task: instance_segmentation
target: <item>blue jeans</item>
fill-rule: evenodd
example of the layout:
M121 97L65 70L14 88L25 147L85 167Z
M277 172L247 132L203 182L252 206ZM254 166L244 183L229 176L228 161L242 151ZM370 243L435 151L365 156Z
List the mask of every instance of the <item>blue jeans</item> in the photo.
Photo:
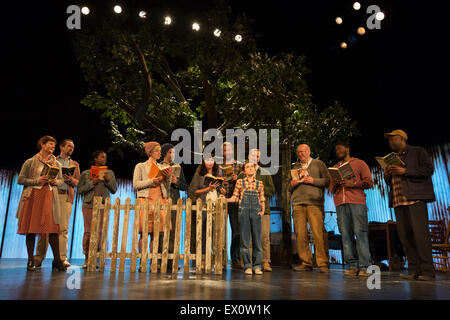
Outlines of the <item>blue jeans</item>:
M336 208L337 212L337 217L339 230L342 236L344 259L350 268L365 269L371 264L371 257L369 248L368 231L368 222L367 209L366 205L354 204L342 204Z

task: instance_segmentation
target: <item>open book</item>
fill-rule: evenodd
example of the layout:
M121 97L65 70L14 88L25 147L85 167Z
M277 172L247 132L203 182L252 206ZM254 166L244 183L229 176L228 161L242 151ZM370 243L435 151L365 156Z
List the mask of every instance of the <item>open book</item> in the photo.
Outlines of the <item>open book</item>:
M332 178L339 181L356 178L356 176L353 170L348 162L346 162L339 167L337 168L332 167L328 168L328 170Z
M70 176L74 175L74 173L76 168L77 167L73 165L68 167L63 167L61 168L62 172L62 174L70 175Z
M206 174L205 177L204 184L205 186L209 186L210 183L214 183L219 182L220 185L222 185L224 181L224 178L222 177L217 177L210 174Z
M59 170L60 170L58 166L52 166L48 164L44 164L44 166L41 172L41 176L47 176L49 180L54 179L55 179L58 174Z
M161 171L167 169L167 168L171 168L172 174L177 178L179 178L181 173L181 166L178 164L169 165L167 164L159 164L158 166Z
M405 164L400 158L397 153L393 152L383 157L376 157L376 159L384 171L385 170L387 166L394 165L405 166Z
M304 178L304 177L309 176L307 169L299 168L301 169L291 169L291 176L292 180L300 180L300 182L303 182Z
M91 170L90 177L92 180L95 176L96 177L100 180L104 180L104 177L108 169L108 167L106 166L91 166Z
M225 180L227 180L227 181L232 179L232 175L234 174L234 170L232 165L228 166L219 166L223 173L225 177L224 181Z
M171 165L165 164L158 164L153 162L151 165L150 170L148 177L151 179L158 177L163 175L162 171L168 168L171 168L172 172L172 173L175 177L179 178L181 171L181 166L178 164Z

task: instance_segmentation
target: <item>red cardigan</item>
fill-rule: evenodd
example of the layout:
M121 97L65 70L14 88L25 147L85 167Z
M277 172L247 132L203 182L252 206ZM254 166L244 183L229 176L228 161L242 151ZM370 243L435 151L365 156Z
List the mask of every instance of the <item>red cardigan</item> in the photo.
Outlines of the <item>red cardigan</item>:
M357 177L353 180L357 181L355 187L349 188L343 187L339 187L336 180L332 179L330 183L329 189L334 196L334 202L336 207L343 204L347 203L354 204L359 204L366 205L366 196L364 192L364 189L372 188L373 184L372 176L369 168L366 163L362 160L355 158L350 158L349 163L356 176ZM340 162L333 166L338 167L342 164Z

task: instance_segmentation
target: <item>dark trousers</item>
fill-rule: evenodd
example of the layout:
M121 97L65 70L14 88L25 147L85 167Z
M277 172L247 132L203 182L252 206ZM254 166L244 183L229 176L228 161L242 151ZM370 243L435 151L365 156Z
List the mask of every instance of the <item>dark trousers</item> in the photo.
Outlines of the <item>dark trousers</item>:
M241 246L239 216L239 203L228 203L228 210L232 234L231 236L230 255L232 264L236 263L240 263L241 257L240 250Z
M428 220L428 213L426 203L420 201L414 205L404 206L399 206L394 209L397 221L397 228L400 240L405 251L408 261L408 270L409 274L416 274L434 277L434 270Z

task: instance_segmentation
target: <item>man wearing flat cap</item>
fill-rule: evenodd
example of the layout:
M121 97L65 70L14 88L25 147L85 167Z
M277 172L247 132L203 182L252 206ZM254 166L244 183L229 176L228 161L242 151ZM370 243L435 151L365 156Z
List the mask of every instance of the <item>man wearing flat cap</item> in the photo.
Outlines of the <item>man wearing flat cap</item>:
M435 196L431 177L434 171L434 167L429 155L425 149L421 147L408 145L406 142L408 138L406 133L402 130L395 130L383 135L388 140L389 145L393 152L397 153L405 166L391 165L387 167L384 174L386 182L390 187L389 196L389 206L394 208L397 222L397 227L400 240L404 248L408 261L408 274L401 274L402 277L411 280L420 280L427 281L434 280L435 276L432 254L432 249L429 232L427 203L435 201Z

